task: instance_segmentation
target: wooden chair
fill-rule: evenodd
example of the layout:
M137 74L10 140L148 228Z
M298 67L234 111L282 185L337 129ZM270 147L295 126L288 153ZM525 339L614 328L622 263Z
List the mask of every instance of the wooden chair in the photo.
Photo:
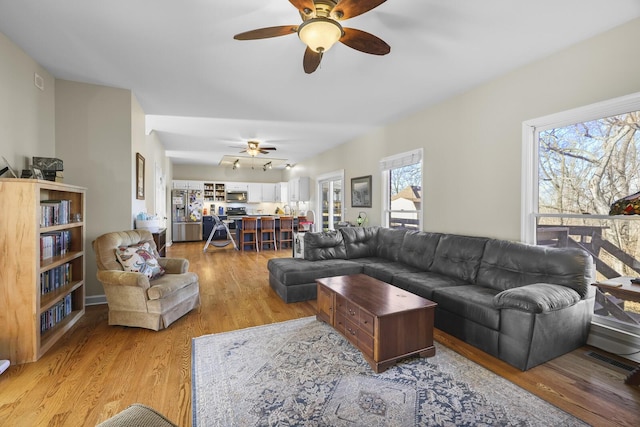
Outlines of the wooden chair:
M260 239L259 246L260 244L260 249L264 250L264 244L272 245L273 249L277 250L276 236L275 217L260 217L261 224L260 231Z
M279 237L278 238L280 245L280 247L282 250L287 243L290 249L293 245L293 217L289 216L281 216L280 219Z
M240 235L240 242L241 250L244 251L246 245L253 245L259 253L258 241L257 218L255 217L242 217L242 227ZM250 237L246 240L245 236Z

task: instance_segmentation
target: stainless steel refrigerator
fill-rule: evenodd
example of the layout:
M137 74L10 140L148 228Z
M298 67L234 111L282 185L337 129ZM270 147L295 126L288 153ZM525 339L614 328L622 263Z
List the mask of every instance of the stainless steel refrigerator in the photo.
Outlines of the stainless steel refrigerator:
M176 242L187 241L197 241L202 240L202 214L204 201L203 196L203 191L199 190L172 190L172 241Z

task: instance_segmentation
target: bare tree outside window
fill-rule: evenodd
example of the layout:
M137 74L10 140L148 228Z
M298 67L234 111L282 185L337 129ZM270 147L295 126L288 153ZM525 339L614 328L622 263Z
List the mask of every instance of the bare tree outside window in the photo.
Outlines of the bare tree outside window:
M596 261L598 280L620 276L640 277L640 220L640 216L609 216L610 207L615 201L640 191L640 110L544 131L539 134L538 218L537 235L538 244L580 247L590 252ZM621 309L620 317L628 316L628 321L640 328L640 304L623 301L619 305ZM604 308L600 314L596 303L596 314L611 315Z

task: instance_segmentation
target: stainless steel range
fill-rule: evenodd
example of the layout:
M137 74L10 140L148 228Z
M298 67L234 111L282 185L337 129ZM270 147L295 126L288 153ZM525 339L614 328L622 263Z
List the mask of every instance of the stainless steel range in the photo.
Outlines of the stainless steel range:
M228 207L226 211L227 217L229 220L233 220L240 219L244 216L246 216L246 208L244 207Z

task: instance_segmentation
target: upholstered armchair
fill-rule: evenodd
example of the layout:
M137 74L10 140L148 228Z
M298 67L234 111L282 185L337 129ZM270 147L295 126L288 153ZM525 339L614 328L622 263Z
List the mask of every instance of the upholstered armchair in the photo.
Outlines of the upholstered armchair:
M109 324L147 328L155 331L165 328L185 314L200 305L198 276L192 272L188 272L189 263L187 259L159 257L152 235L147 229L106 233L92 242L96 256L98 280L103 284L109 309ZM145 267L151 264L153 272Z

